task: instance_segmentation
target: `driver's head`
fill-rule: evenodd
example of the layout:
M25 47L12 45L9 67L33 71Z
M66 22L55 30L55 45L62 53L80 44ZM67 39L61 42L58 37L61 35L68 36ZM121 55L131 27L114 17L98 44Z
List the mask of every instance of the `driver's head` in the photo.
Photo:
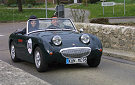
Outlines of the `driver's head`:
M30 23L33 28L36 26L37 22L36 21L37 17L33 15L28 18L31 19ZM32 21L32 19L33 19L33 20ZM34 19L35 19L35 20L34 21Z
M36 22L37 21L33 20L30 22L32 27L34 28L36 26Z
M57 16L53 15L55 16L51 17L55 19L52 19L52 22L51 23L56 26L58 23Z

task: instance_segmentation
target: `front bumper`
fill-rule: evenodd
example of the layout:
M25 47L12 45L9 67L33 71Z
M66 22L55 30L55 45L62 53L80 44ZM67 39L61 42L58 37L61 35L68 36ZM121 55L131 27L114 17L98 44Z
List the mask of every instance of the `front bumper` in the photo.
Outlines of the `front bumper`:
M64 48L62 49L58 52L53 52L53 55L50 55L48 58L48 63L56 62L59 63L66 63L66 59L69 58L80 58L87 57L87 59L96 58L100 58L102 55L102 51L99 49L91 50L91 48L89 47L71 47L69 48Z

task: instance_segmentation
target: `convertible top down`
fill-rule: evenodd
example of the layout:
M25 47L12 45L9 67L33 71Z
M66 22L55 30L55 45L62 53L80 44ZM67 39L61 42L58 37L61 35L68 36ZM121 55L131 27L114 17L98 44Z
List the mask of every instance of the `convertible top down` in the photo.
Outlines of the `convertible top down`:
M47 70L49 64L54 62L66 64L86 63L91 67L96 67L100 64L102 53L103 48L102 47L101 41L95 36L94 35L80 32L78 32L72 21L70 19L60 18L55 18L57 19L51 18L43 18L41 19L29 19L27 22L26 33L24 33L21 31L16 31L11 34L9 38L9 46L11 57L11 59L15 62L22 60L28 61L34 63L37 69L37 71L42 72Z

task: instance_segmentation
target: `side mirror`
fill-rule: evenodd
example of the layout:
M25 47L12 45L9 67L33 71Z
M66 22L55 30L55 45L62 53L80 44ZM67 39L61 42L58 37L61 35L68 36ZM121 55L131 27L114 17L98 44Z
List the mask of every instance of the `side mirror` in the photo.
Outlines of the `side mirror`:
M79 28L79 32L82 33L84 31L82 27L80 30Z
M17 35L23 35L23 33L21 29L17 29L14 33Z

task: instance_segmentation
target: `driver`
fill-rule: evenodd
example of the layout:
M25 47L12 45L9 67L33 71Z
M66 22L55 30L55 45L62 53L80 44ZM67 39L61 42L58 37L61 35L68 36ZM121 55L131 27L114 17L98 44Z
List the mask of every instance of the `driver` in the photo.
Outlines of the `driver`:
M55 19L52 19L51 24L48 28L51 29L55 29L59 28L59 26L57 16L53 15L55 16L51 17Z

